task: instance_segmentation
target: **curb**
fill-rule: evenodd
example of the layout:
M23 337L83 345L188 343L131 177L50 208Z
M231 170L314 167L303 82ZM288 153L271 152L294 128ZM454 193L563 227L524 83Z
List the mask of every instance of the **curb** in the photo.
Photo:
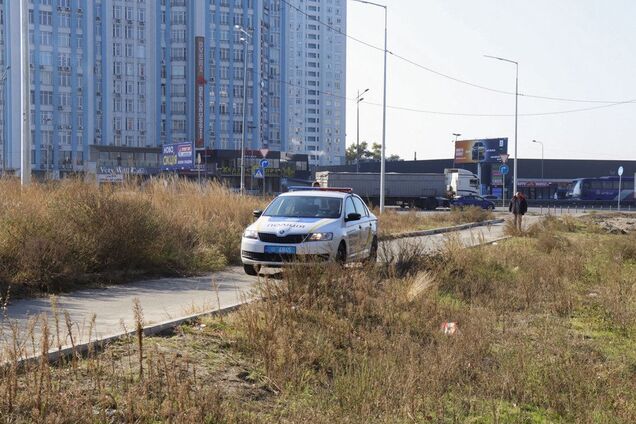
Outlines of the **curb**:
M136 330L114 334L106 336L74 346L65 346L61 349L50 349L47 355L47 359L49 363L54 363L59 361L76 355L83 356L92 350L101 350L106 346L123 338L132 336L136 336ZM240 302L222 308L189 315L185 317L148 325L143 327L143 335L147 337L162 333L162 332L173 329L183 324L189 323L206 316L214 316L225 315L238 309L250 301ZM42 354L34 354L21 359L16 362L17 367L20 368L28 364L37 362L41 360Z
M503 223L505 219L496 219L492 220L463 224L455 226L438 228L434 229L417 231L386 235L379 238L379 241L386 241L407 238L425 236L440 234L468 229L482 226L486 226Z

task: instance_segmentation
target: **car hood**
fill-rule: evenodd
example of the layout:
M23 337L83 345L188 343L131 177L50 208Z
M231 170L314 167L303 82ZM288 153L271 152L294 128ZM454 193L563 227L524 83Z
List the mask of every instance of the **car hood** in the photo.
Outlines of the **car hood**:
M261 233L268 233L275 234L280 237L292 234L307 234L322 231L333 231L332 224L336 223L339 219L327 218L294 218L272 217L262 216L249 228Z

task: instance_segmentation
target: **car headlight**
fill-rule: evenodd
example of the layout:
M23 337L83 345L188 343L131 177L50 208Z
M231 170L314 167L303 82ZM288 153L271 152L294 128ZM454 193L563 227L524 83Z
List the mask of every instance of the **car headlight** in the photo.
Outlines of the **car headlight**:
M329 241L333 239L333 233L329 232L327 233L314 233L310 234L308 238L305 240L310 241Z
M244 232L243 236L244 238L251 239L258 239L258 233L256 230L248 229Z

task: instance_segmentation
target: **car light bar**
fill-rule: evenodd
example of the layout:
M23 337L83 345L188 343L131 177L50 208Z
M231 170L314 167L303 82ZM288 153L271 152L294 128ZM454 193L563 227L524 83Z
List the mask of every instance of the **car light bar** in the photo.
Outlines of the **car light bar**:
M295 186L291 186L287 188L289 192L304 191L321 191L334 192L353 193L353 188L331 187L315 187Z

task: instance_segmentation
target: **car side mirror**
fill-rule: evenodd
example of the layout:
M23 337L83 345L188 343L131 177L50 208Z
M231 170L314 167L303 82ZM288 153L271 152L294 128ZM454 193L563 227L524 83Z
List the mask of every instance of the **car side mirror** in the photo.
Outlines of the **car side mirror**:
M262 210L254 210L253 213L254 218L260 218L262 216L263 212Z
M345 219L345 222L357 221L361 219L361 214L357 213L349 213Z

